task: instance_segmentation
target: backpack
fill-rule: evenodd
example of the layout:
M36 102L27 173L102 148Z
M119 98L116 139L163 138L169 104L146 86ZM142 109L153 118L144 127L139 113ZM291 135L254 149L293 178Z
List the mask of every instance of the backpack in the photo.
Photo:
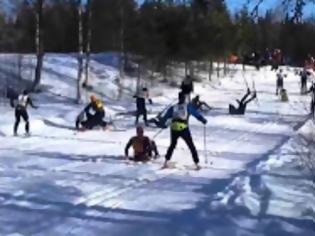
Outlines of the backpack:
M97 110L102 110L103 108L103 102L100 100L96 100L95 102L95 106Z

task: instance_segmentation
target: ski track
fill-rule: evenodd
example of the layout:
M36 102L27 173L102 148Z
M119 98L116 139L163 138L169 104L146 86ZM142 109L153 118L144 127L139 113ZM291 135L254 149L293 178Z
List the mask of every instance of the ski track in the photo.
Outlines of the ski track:
M277 106L269 110L260 110L265 101L262 99L253 106L255 115L243 117L232 117L222 114L213 119L211 110L206 116L220 123L214 124L209 123L207 127L207 151L208 159L214 165L204 165L203 135L203 126L193 121L191 126L193 135L203 168L199 171L185 169L186 163L192 163L190 153L185 145L179 144L174 154L174 162L180 162L176 169L161 169L163 157L146 164L134 164L122 159L121 154L127 138L134 134L134 128L125 120L120 121L127 127L126 135L121 135L116 132L106 132L103 137L97 132L82 134L67 130L48 128L46 134L40 132L27 139L8 137L7 133L0 129L0 141L5 144L1 147L0 168L0 219L0 236L18 233L25 235L104 235L104 231L111 235L140 235L138 227L146 229L142 235L146 235L150 226L154 226L151 235L162 235L164 219L169 224L175 223L181 218L180 213L183 209L172 208L171 197L177 192L189 193L193 196L176 196L179 201L188 201L187 209L193 209L200 200L207 199L210 203L211 197L227 185L222 185L216 190L209 189L209 194L200 196L180 183L188 178L192 182L204 181L206 186L221 180L230 180L224 184L230 183L234 175L243 171L253 162L263 159L292 135L293 127L304 122L305 116L286 117ZM213 84L207 83L213 93L226 88L224 95L234 94L238 88L228 87L225 82ZM157 139L158 147L164 153L168 145L169 129L160 134ZM143 225L138 225L118 228L120 217L127 222L144 218ZM156 194L156 186L161 188L161 194L165 194L167 200L155 199L149 204L144 198ZM45 227L44 223L33 224L46 214L51 215L51 227ZM93 77L102 76L103 70L96 68ZM251 149L257 148L256 152L244 152L240 146ZM165 212L166 220L157 215L162 208ZM274 83L262 84L273 92ZM158 130L148 129L147 134L152 137ZM278 130L273 131L274 126L285 126L285 131ZM250 85L249 75L242 74L239 80L247 79ZM99 230L91 233L88 228L96 225ZM245 127L233 124L239 120L244 122ZM270 95L262 93L261 97L269 99ZM112 147L119 145L120 153ZM263 115L264 112L273 112L273 115ZM258 79L255 80L256 88L260 85ZM162 226L156 226L154 222L161 222ZM300 106L295 101L290 106ZM42 148L42 143L46 143L48 147ZM254 77L254 72L250 72L250 77ZM58 148L63 148L62 152L57 152ZM29 219L21 217L29 214ZM96 145L96 151L90 145ZM194 201L194 193L198 198ZM188 235L182 231L180 235ZM23 224L23 229L19 228Z

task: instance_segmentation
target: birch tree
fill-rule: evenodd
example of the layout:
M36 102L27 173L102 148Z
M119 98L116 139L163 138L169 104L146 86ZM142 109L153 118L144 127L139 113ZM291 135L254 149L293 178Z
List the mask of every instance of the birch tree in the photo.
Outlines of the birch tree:
M89 82L89 78L90 60L91 45L92 33L92 21L91 23L92 17L92 9L91 5L92 0L87 0L87 22L86 27L87 27L86 31L87 31L86 43L85 62L85 79L83 85L85 87L87 87Z
M81 103L81 97L82 93L81 88L82 87L81 85L83 70L83 30L82 13L83 9L82 8L82 4L81 0L78 0L77 4L78 12L78 59L78 65L77 84L77 103Z
M41 75L43 63L44 56L43 41L43 8L44 0L37 0L36 3L36 31L35 35L36 53L37 60L35 70L35 77L31 90L34 91L37 89L40 83L41 79Z

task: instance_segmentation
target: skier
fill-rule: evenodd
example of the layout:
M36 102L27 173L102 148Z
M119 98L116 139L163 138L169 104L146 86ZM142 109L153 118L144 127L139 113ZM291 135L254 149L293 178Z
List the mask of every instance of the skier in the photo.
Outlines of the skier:
M300 77L301 81L300 79L301 87L301 94L305 94L307 91L307 81L308 77L310 74L306 69L305 67L300 73Z
M105 117L105 113L104 109L103 102L94 95L90 95L90 102L79 115L76 121L76 128L79 129L92 129L97 126L100 126L105 130L107 126L107 122L102 119ZM86 118L85 122L83 119L85 114Z
M314 120L315 116L315 112L314 114L315 110L315 82L313 82L311 87L310 88L307 92L308 93L313 93L311 94L312 96L310 107L310 112Z
M276 76L277 76L276 85L276 94L277 96L279 92L282 88L283 90L284 85L283 81L283 77L284 77L282 73L283 72L282 69L280 69Z
M266 48L264 54L264 60L263 58L264 62L264 65L268 65L270 63L271 59L272 58L271 53L269 49L270 48Z
M164 129L167 128L168 125L167 122L165 124L165 120L163 118L168 110L172 105L173 102L171 103L160 112L158 114L155 118L152 118L148 120L149 125L150 124L153 124L158 128Z
M200 100L200 96L198 95L194 97L191 102L192 104L197 110L205 110L203 109L202 109L203 107L207 109L206 110L211 110L212 108L205 102Z
M282 61L282 53L280 49L274 49L274 50L272 54L272 66L271 70L273 71L273 70L277 71Z
M281 89L280 92L280 100L283 102L288 102L289 98L288 100L288 97L286 89Z
M253 53L254 57L253 60L253 64L257 70L260 70L262 59L261 61L261 56L260 52L257 51Z
M15 106L14 100L16 99L12 98L10 99L10 103L13 108L15 107L15 117L14 132L14 136L17 136L18 127L20 122L21 116L25 122L25 129L26 135L30 136L29 117L27 110L27 107L29 104L32 108L37 109L38 107L33 104L32 100L29 96L29 94L27 90L24 90L22 94L18 95L17 99L17 103Z
M314 57L310 54L308 54L307 57L306 61L305 59L305 63L304 67L308 69L312 69L315 70L315 61Z
M14 100L16 100L17 99L19 95L13 88L9 86L9 87L6 88L6 99L7 97L10 101L11 108L12 107L14 107Z
M183 81L182 80L181 86L180 88L182 93L186 96L186 100L187 98L190 103L190 96L193 91L194 91L194 87L192 78L188 75L187 75Z
M152 104L152 99L149 98L148 88L142 88L142 90L140 93L140 94L135 95L134 98L136 98L136 105L137 109L136 114L136 120L135 124L138 125L139 117L142 115L146 126L148 126L147 115L146 103L146 99L148 99L149 103Z
M207 121L193 106L192 104L186 104L186 98L184 93L180 92L178 96L178 103L170 108L169 109L163 118L164 121L171 119L171 143L167 151L165 158L166 159L163 167L166 168L168 167L168 163L170 160L174 150L177 144L178 138L181 137L185 141L189 148L191 152L194 162L196 166L196 169L200 169L199 163L199 159L197 151L193 142L189 127L188 120L188 116L191 114L197 119L205 125Z
M244 115L245 113L247 104L249 103L257 97L256 92L253 93L251 98L247 100L246 100L251 93L250 89L248 87L247 92L239 102L238 98L236 101L237 101L239 106L237 108L231 104L229 106L229 114L232 115Z
M152 157L153 152L156 159L159 155L156 145L154 141L149 139L147 136L144 136L144 131L142 127L138 126L136 130L137 134L137 135L131 138L128 142L125 148L125 157L129 157L129 153L128 152L130 147L132 146L134 151L134 156L131 158L127 158L130 160L139 161L144 161L142 162L149 161Z
M159 115L157 117L149 119L147 123L149 124L147 125L152 124L153 124L158 128L164 129L168 127L167 126L164 122L163 118Z

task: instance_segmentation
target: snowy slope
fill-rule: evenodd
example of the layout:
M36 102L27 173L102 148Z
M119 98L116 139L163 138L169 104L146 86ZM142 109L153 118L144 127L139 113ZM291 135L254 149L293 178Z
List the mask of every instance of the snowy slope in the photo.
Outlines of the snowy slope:
M207 129L207 153L203 149L203 126L197 120L190 119L192 133L204 168L198 172L185 170L180 167L192 163L188 149L181 140L172 160L177 161L178 169L160 170L163 157L150 164L129 165L122 158L124 146L130 137L135 133L133 117L115 117L115 113L135 110L131 95L136 83L134 78L125 78L123 99L117 101L118 87L116 82L117 70L106 62L108 57L99 55L92 62L91 83L104 100L107 114L113 118L119 126L128 128L125 132L106 132L94 131L77 134L70 130L57 128L47 125L44 119L71 126L82 105L74 105L73 100L75 96L76 60L72 55L49 54L45 59L43 77L45 92L33 96L41 109L30 111L32 138L11 137L14 111L7 106L0 108L0 176L0 235L171 235L311 235L315 234L314 205L314 194L306 189L310 182L293 164L296 157L284 153L295 139L296 131L305 123L309 96L299 96L298 79L291 68L284 68L288 76L285 81L285 86L289 92L289 103L281 103L275 95L275 73L265 69L259 72L252 69L243 72L236 66L237 72L218 81L196 85L196 92L215 109L205 115L208 120ZM244 78L252 88L253 80L258 92L258 101L248 105L248 112L244 117L227 115L228 104L245 94ZM154 104L148 108L152 113L156 113L176 98L178 90L155 83L152 90ZM169 130L164 130L156 139L160 152L164 154L169 143ZM145 132L152 138L158 130L150 128ZM212 161L212 165L205 165L205 157Z

